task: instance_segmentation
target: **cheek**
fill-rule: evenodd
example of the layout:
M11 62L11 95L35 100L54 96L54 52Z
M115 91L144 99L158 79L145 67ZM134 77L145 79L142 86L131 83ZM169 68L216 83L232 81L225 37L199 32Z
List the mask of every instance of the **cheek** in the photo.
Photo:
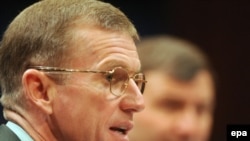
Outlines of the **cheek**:
M207 117L203 119L200 123L200 127L199 125L200 129L200 132L203 132L201 134L206 137L210 135L211 130L213 122L212 117L213 116L207 116Z
M70 118L77 122L81 122L87 117L90 115L94 116L94 114L98 114L96 113L103 111L101 110L105 108L105 101L101 94L91 89L86 87L68 86L64 86L64 88L58 90L57 96L55 100L55 104L54 105L55 111L59 111L59 114L63 114L64 116L62 117L66 118Z
M81 88L73 86L66 86L62 89L58 89L53 106L54 113L53 117L56 117L51 121L58 124L58 129L65 133L69 135L74 135L79 141L81 137L88 137L95 138L100 135L107 126L109 119L116 109L117 105L110 105L112 104L102 93L92 89L83 87Z
M134 118L136 125L143 127L143 128L150 127L148 130L152 130L150 131L155 132L166 131L170 124L167 116L163 112L157 111L148 107L149 108L145 108L144 111L141 112L137 114L136 113Z

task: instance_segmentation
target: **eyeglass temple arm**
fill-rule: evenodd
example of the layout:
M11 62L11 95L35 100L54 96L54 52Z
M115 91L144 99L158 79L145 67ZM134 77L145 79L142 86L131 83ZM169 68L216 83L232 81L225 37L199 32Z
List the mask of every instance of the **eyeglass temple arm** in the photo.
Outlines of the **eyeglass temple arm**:
M103 74L109 73L113 73L110 71L100 71L96 70L98 71L88 70L73 69L61 68L56 67L40 66L31 66L28 68L33 69L34 69L47 72L78 72L89 73L87 72L96 73L105 73Z

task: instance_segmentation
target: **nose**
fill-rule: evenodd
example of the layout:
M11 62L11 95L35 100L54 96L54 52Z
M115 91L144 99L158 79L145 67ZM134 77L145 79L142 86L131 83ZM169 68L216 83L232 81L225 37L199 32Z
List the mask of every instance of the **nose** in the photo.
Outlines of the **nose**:
M134 80L130 79L129 82L129 83L124 95L123 96L120 106L120 108L124 111L134 112L138 112L142 111L145 108L143 95L142 94L140 90L139 91L138 87L134 81Z

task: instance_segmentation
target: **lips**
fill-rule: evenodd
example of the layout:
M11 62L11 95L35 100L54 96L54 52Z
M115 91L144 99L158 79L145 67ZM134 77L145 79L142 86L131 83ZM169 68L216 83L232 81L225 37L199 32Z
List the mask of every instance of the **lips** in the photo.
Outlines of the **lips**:
M124 122L122 123L116 124L112 126L109 128L111 131L119 133L123 135L127 135L128 131L130 131L133 127L133 123L131 122Z
M128 129L124 127L110 127L110 130L120 133L124 135L126 135L128 131Z

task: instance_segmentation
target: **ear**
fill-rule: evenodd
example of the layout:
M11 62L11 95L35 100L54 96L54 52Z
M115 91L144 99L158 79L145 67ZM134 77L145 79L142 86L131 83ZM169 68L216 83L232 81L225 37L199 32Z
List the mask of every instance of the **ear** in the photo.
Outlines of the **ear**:
M47 77L45 73L37 70L32 69L28 69L30 70L25 71L22 78L22 82L24 91L24 95L25 94L27 99L36 106L43 111L48 114L50 114L54 111L51 110L53 109L52 106L53 98L54 100L55 90L54 83Z

